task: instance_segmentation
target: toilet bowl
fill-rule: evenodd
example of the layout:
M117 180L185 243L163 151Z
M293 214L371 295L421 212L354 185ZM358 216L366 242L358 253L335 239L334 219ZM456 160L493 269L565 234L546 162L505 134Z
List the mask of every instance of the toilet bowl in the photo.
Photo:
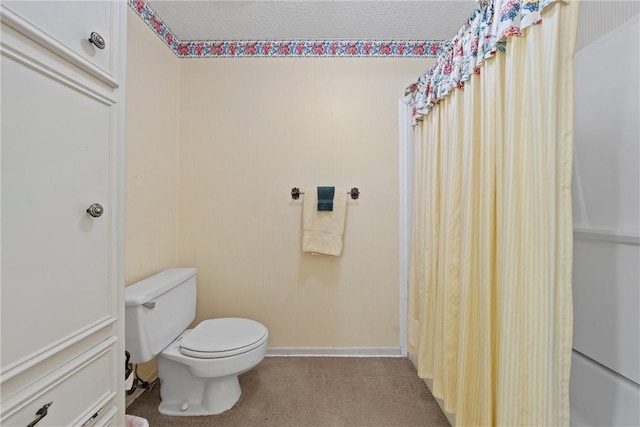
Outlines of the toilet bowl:
M232 408L242 394L237 376L255 367L265 357L268 339L268 329L258 322L242 318L221 318L204 320L192 329L186 329L195 317L195 268L167 270L126 288L125 307L126 348L131 354L131 363L143 363L157 356L158 373L161 383L161 402L159 412L166 415L185 416L218 414Z
M242 394L237 376L253 368L265 357L268 337L266 327L249 319L223 318L206 320L200 323L195 329L187 330L157 356L158 372L161 382L161 396L162 402L159 408L160 413L167 415L201 415L218 414L232 408ZM198 334L197 340L190 339ZM243 333L233 334L236 330ZM210 349L217 346L216 350Z

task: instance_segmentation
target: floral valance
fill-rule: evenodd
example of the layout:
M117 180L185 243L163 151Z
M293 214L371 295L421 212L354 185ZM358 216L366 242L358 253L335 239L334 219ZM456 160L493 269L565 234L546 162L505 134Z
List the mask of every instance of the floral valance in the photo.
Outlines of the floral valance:
M461 88L473 73L479 73L484 62L498 51L504 51L508 37L521 35L522 30L532 25L541 23L541 11L556 0L490 0L480 1L476 9L453 38L444 42L442 46L442 52L437 56L437 64L420 76L417 83L411 86L409 90L412 94L413 117L414 123L429 112L431 108L455 88Z

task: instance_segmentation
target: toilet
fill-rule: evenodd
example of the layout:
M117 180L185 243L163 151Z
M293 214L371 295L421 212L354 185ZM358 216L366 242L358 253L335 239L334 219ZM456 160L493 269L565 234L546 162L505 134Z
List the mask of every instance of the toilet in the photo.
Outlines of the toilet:
M161 381L161 402L159 412L166 415L186 416L219 414L232 408L242 394L237 376L255 367L265 357L268 337L268 329L259 322L242 318L220 318L204 320L192 329L187 329L195 317L196 289L196 268L174 268L162 272L129 286L125 290L125 316L126 348L131 355L130 363L138 364L157 358L158 375Z

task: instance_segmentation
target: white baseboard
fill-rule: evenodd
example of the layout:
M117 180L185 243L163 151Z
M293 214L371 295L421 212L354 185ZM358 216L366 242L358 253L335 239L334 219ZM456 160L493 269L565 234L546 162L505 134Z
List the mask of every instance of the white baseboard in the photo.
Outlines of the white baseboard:
M401 347L271 347L267 349L267 356L278 357L286 357L290 356L303 357L403 357Z
M130 395L126 395L126 408L137 399L140 395L146 391L146 389L138 388ZM157 369L155 369L148 373L145 378L141 378L143 381L152 382L156 381L158 378L158 374Z
M444 409L444 404L443 400L438 398L434 396L434 397L440 408L444 414L452 427L456 425L455 420L455 414L451 414ZM409 351L408 357L417 369L417 356ZM433 388L433 381L429 379L425 378L423 380L431 392Z
M143 378L141 378L143 381L152 382L158 379L158 372L156 367L155 369L147 373L147 375Z
M135 392L130 395L126 395L126 407L128 407L141 395L142 395L145 390L140 388L133 391Z

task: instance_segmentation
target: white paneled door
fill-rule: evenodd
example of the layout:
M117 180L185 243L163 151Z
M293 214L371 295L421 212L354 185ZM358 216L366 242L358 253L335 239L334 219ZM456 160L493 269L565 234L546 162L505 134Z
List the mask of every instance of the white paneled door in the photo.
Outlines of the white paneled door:
M2 58L2 283L2 368L12 366L83 331L88 326L112 316L113 296L110 288L109 247L109 224L113 214L109 201L109 133L112 107L80 91L70 90L54 79L11 59ZM104 206L100 217L93 217L85 211L94 203Z

